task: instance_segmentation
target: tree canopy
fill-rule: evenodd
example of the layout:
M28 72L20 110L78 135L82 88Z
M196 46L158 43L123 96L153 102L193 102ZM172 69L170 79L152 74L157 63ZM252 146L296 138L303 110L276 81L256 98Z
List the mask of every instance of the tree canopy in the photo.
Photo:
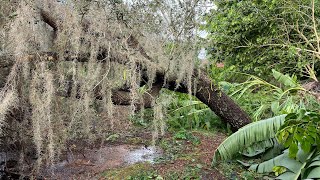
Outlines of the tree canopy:
M236 66L242 72L252 73L258 75L268 75L271 68L287 72L296 73L308 66L313 67L319 67L319 19L320 12L319 9L319 1L302 0L292 1L285 1L281 0L277 1L259 1L261 0L239 1L234 0L226 1L214 1L216 6L205 18L207 23L204 27L209 33L210 46L207 50L213 60Z

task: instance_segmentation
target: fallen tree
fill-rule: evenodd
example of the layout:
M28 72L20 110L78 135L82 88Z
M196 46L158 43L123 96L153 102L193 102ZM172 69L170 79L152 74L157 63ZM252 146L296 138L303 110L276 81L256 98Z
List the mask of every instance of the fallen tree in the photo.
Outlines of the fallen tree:
M207 106L235 131L250 122L249 116L229 97L214 84L206 72L195 66L195 48L186 39L169 40L154 32L144 31L142 25L129 22L120 16L118 11L113 12L119 5L94 2L89 4L85 13L74 7L81 4L67 4L54 2L36 3L32 1L28 4L23 1L17 11L17 16L10 26L9 38L12 43L9 47L9 52L0 56L0 111L0 128L4 129L4 134L14 134L4 142L16 142L24 147L28 145L36 155L39 169L42 160L45 159L52 163L59 150L63 148L66 141L79 138L89 138L93 134L106 133L102 127L106 122L98 119L101 112L106 112L110 120L110 129L113 129L113 105L129 105L133 112L142 107L155 107L159 104L156 100L162 88L195 96ZM155 111L155 123L158 118ZM143 87L146 91L140 92ZM180 32L176 36L184 33Z
M198 88L195 92L190 92L206 105L226 123L229 123L234 132L238 129L251 122L249 116L229 97L216 86L204 71L199 71L195 69L192 76L192 82L197 82L192 84L192 89ZM173 91L184 93L188 93L188 86L186 81L183 81L177 84L177 77L172 77L165 79L166 75L163 69L159 68L156 71L156 76L151 89L146 93L143 96L135 105L138 107L143 104L146 108L151 108L153 101L159 94L161 88L166 88ZM133 102L128 88L126 86L112 92L112 102L117 105L129 105ZM27 59L21 60L23 61L27 60L32 61L48 61L49 59L52 61L57 62L59 58L51 53L45 53L37 58L35 55L29 55ZM144 66L139 62L135 62L142 72L143 80L139 83L142 87L148 80L147 73L147 69L140 69ZM15 64L11 63L4 63L4 66L0 66L1 69L6 69L2 76L8 76L10 67ZM112 59L120 63L125 63L129 60L124 56L119 56ZM70 97L72 85L69 85L67 93L61 96ZM83 55L79 63L88 61ZM147 60L143 62L153 66L157 66ZM101 100L101 95L97 92L97 98ZM8 57L1 57L1 59L8 59ZM121 57L121 59L117 58ZM12 60L8 61L12 62Z
M215 112L224 122L229 123L234 131L249 123L250 119L248 115L231 99L214 84L205 72L197 69L193 69L192 75L189 80L194 83L187 82L187 78L179 82L177 76L179 75L168 76L165 69L154 62L151 57L147 54L143 47L133 35L129 35L126 39L127 46L132 49L140 55L140 59L138 59L134 62L137 69L141 72L143 77L139 83L139 86L143 86L148 80L147 67L151 67L155 69L156 75L153 81L152 87L148 93L143 95L144 103L146 107L152 107L152 100L158 96L161 87L170 89L171 90L184 93L191 93L201 101L209 106L211 110ZM39 53L25 55L17 60L15 56L10 56L6 55L1 57L0 70L1 68L2 87L5 78L9 73L12 66L20 61L32 61L36 63L40 61L44 61L57 62L62 60L65 61L73 61L79 63L89 62L91 54L89 53L73 56L70 54L65 54L61 57L55 52L46 53L42 52L37 52ZM112 49L102 50L96 55L96 61L99 63L105 63L107 57L112 61L122 64L129 64L130 62L128 56L120 53ZM114 104L123 105L130 105L132 101L128 87L122 87L112 91L112 100ZM51 13L44 9L39 9L39 15L42 21L49 25L53 30L54 37L58 36L58 33L62 31L62 26L59 27L58 19L52 16ZM82 23L83 31L87 31L90 25L85 19ZM141 105L141 102L136 102L137 107ZM70 96L70 85L68 92L67 96ZM196 89L196 91L190 92L190 89ZM188 87L188 83L191 84L192 87ZM63 51L68 53L67 50Z

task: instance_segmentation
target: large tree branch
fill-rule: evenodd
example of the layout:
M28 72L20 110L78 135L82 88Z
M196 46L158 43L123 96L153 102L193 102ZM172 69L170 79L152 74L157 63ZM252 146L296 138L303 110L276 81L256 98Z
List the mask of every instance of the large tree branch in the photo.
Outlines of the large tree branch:
M217 87L213 83L209 77L203 72L198 73L195 69L192 77L192 81L198 83L194 84L197 88L197 91L193 95L197 97L201 101L209 106L209 108L213 111L226 122L230 124L233 130L236 130L241 127L251 122L249 117L236 103ZM153 85L155 88L151 90L149 94L153 94L156 96L162 87L167 88L171 90L180 92L184 93L188 93L187 82L181 82L178 87L177 81L178 77L171 77L165 80L166 74L163 68L159 67L156 70L156 79ZM115 104L129 105L131 102L130 93L123 91L114 91L112 99ZM49 55L42 55L45 57L31 55L27 57L35 57L34 61L45 61L49 60L53 62L57 62L59 58L56 56L51 56L53 54ZM152 98L147 95L144 95L144 100L147 107L151 107ZM126 60L116 58L123 58L127 56L118 55L117 57L113 57L112 61L116 61L120 63L129 62ZM145 80L148 80L147 72L147 68L143 68L142 71ZM152 64L155 68L157 66L150 61L146 60L141 62ZM137 66L142 67L147 67L142 65L140 60L139 62L136 62ZM83 63L86 58L81 57ZM29 58L23 58L26 60L32 60Z
M214 85L212 81L205 72L194 71L194 73L191 80L197 83L192 84L192 89L197 87L197 91L191 93L196 97L202 102L208 106L211 110L225 122L230 124L232 130L235 131L247 124L251 122L250 117L229 97L215 85ZM165 74L161 73L157 73L156 83L163 84L164 87L170 90L183 93L188 93L188 89L187 82L183 81L179 85L177 89L177 82L175 78L165 80Z
M206 73L202 72L198 73L198 71L194 69L191 81L196 82L192 86L196 86L197 90L193 95L197 97L201 101L209 106L209 108L217 114L224 121L230 124L234 131L251 122L249 117L236 103L217 87L213 83ZM168 89L184 93L188 93L188 82L184 81L177 85L178 77L174 76L167 77L166 72L164 68L154 63L153 59L147 53L136 38L131 34L127 39L127 43L128 47L133 49L140 53L141 57L136 63L136 65L141 72L144 80L148 80L147 71L147 67L153 67L156 71L156 75L153 87L148 94L143 95L144 104L151 107L153 99L159 92L162 86ZM48 61L57 62L60 58L69 61L84 62L89 61L90 54L82 54L75 57L60 57L55 53L37 53L35 54L31 54L24 57L20 57L16 64L20 61ZM123 64L130 63L128 56L112 50L109 52L101 52L97 60L101 59L100 63L106 62L106 59ZM113 92L112 99L115 104L130 104L132 100L129 95L129 92L121 91ZM40 16L41 14L43 20L55 30L59 33L59 28L55 19L48 13L41 11ZM15 62L14 58L12 55L10 60L6 62ZM109 54L108 58L106 58L106 54ZM148 95L153 93L152 97ZM195 89L195 87L190 88Z

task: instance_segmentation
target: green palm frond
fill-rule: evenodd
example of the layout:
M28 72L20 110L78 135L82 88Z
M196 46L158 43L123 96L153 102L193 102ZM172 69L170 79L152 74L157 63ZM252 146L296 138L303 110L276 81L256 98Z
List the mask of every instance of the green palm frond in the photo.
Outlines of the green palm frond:
M235 155L244 149L252 145L257 142L264 141L269 139L274 138L278 130L284 122L285 118L286 115L279 115L281 116L276 116L268 119L255 122L247 125L240 129L236 132L230 136L223 142L220 145L217 149L213 158L213 164L214 164L219 160L225 160L230 159Z
M275 171L276 167L281 167L285 168L285 171L279 176L275 179L290 180L298 180L299 178L303 179L307 178L308 179L313 178L317 179L320 178L320 155L317 155L315 150L312 151L308 153L307 153L300 149L298 153L297 159L290 158L288 154L288 150L285 150L282 154L267 161L263 162L259 164L254 164L250 166L249 170L254 171L258 173L269 173Z
M272 72L275 79L279 82L284 85L288 88L295 88L300 87L300 85L298 81L297 80L296 76L294 76L290 77L289 75L285 74L283 74L273 69Z

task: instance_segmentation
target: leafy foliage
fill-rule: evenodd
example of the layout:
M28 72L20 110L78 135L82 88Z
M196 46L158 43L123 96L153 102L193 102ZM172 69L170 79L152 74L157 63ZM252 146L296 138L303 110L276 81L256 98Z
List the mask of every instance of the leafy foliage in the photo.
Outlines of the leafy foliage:
M254 121L272 116L291 113L295 112L302 108L306 108L308 109L315 110L319 107L319 103L307 90L302 87L298 81L296 76L292 75L284 74L276 70L272 70L272 75L275 81L276 82L270 83L263 79L256 76L242 73L239 74L247 77L247 81L240 83L236 83L220 82L221 88L231 96L235 98L240 105L249 113Z
M171 92L165 92L171 94L172 96L171 102L168 107L167 122L169 128L176 129L189 129L187 130L198 129L211 130L215 129L226 130L227 126L221 122L220 118L211 111L209 107L197 99L188 95L177 93L172 94Z
M213 158L213 165L219 160L225 160L230 159L236 155L241 151L255 144L255 143L265 141L274 138L276 133L279 129L283 123L286 115L282 115L264 120L258 121L247 125L240 129L236 132L230 136L223 142L219 146ZM265 147L268 145L265 143Z
M237 67L239 71L257 75L268 75L268 67L288 72L304 68L306 65L315 63L319 65L319 56L313 53L319 51L319 46L317 46L319 26L319 6L320 1L316 0L312 1L308 0L289 1L283 0L274 0L270 1L266 0L260 1L256 0L244 1L231 0L227 1L221 0L214 0L216 7L205 17L206 23L203 28L209 32L209 37L210 45L207 49L208 53L212 55L211 59L216 62L224 61L227 66L232 65Z
M284 153L276 157L262 163L258 164L251 165L249 169L256 172L261 173L266 173L275 172L275 175L278 176L277 179L290 180L297 180L300 176L301 179L312 178L319 178L320 176L319 170L320 164L319 154L314 150L311 152L306 152L300 149L297 155L297 159L293 159L289 157L289 153L288 150L285 150Z
M166 108L165 110L164 116L166 127L168 130L173 132L177 134L182 133L180 134L184 136L189 133L188 131L196 130L197 129L211 131L215 131L213 130L228 132L228 125L222 123L219 117L213 113L211 109L206 105L194 97L189 95L170 91L163 89L161 92L160 96L156 101ZM139 113L135 114L131 116L131 120L134 124L145 128L149 128L152 124L154 117L154 109L144 109Z
M141 113L137 113L131 116L130 119L133 124L137 126L141 126L145 128L150 127L151 123L153 119L153 115L154 113L152 109L144 109Z
M307 153L314 149L313 146L317 146L317 150L320 151L320 114L316 112L308 112L302 108L298 113L292 113L287 115L285 122L277 134L277 137L279 141L289 148L289 155L292 159L296 157L300 146L303 151Z
M267 154L264 148L276 147L279 144L266 141L268 138L276 136L280 143L282 143L286 149L280 155L274 156L278 153L273 153L273 155L264 162L255 164L250 164L239 161L246 166L250 166L249 170L259 173L268 173L275 172L277 179L292 180L290 179L320 178L320 157L319 148L320 144L319 137L319 126L320 114L316 112L308 112L302 109L295 113L291 113L287 115L280 115L281 120L274 118L260 121L247 125L226 139L218 148L214 158L214 163L220 159L224 160L232 158L236 154L246 149L242 154L248 157L256 157L261 154ZM274 131L270 131L270 126L277 129ZM273 123L278 122L278 125Z
M174 136L175 139L180 140L187 140L192 142L192 144L197 145L201 144L200 143L200 140L190 132L185 130L181 130L177 132Z

